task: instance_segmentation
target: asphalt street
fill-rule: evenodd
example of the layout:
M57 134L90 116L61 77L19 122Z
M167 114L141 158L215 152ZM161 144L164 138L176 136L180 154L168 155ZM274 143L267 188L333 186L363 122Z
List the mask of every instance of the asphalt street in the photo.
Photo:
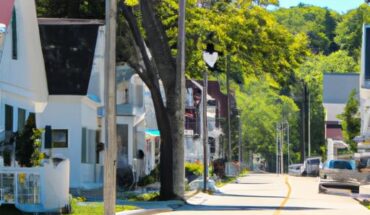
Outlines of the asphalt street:
M176 215L189 214L200 214L204 215L223 214L232 214L271 215L346 215L370 215L370 210L359 204L348 191L333 191L327 194L318 194L318 178L286 176L282 175L278 176L273 174L251 174L241 178L235 183L228 184L221 189L221 193L210 195L199 193L188 200L188 204L175 209L175 211L167 212L161 214L172 214Z

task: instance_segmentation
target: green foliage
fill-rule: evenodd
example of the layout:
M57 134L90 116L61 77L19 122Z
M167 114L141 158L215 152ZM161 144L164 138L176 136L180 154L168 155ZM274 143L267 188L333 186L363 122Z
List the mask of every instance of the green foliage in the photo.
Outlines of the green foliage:
M41 140L43 131L45 131L42 129L33 129L33 136L30 138L33 140L33 144L34 150L31 156L31 160L32 166L40 166L41 164L42 159L44 159L44 153L41 153L41 148L42 144Z
M294 125L296 115L298 108L292 99L286 96L279 95L279 91L270 87L269 82L267 78L259 77L261 78L251 78L245 80L245 85L240 87L240 90L236 92L237 104L243 110L241 115L243 136L243 142L246 142L246 146L255 153L258 153L271 161L274 159L270 159L276 150L275 145L270 143L275 143L276 127L276 123L282 120L288 120L290 124ZM299 144L297 142L292 141L292 144Z
M99 215L104 214L104 207L103 203L89 203L85 202L84 198L76 197L78 198L73 198L71 203L72 209L72 213L70 214L83 215ZM129 205L116 205L115 207L115 211L117 212L124 211L140 209L138 207Z
M332 52L337 50L337 46L334 41L335 31L337 24L340 19L340 15L334 11L328 9L315 6L301 4L297 7L293 7L288 9L284 8L277 10L273 13L278 21L280 23L289 29L293 34L300 33L304 33L308 36L309 40L309 45L313 53L322 53L328 54Z
M150 174L145 176L141 178L140 179L138 183L139 186L145 186L151 184L152 184L158 181L159 177L159 165L157 165L156 168L153 169L150 173Z
M41 151L42 142L41 141L43 129L36 129L35 119L34 115L30 115L27 120L25 127L21 130L17 137L16 142L16 158L18 162L21 166L31 167L32 166L40 166L42 159L44 159L44 155Z
M230 61L232 76L238 83L243 81L244 77L251 75L260 75L267 72L280 83L286 81L289 76L290 72L302 62L307 54L307 40L305 35L301 34L294 35L290 33L282 26L277 23L274 18L268 11L263 8L251 3L251 1L242 1L235 4L219 1L208 8L198 8L196 0L190 0L187 5L186 42L187 66L187 75L191 77L199 77L206 67L202 57L202 53L206 48L207 43L214 44L216 51L224 53L220 57L216 65L216 73L210 75L215 77L220 73L225 73L225 66L226 56L230 53ZM177 0L164 0L157 9L165 27L174 54L176 54L177 34Z
M362 40L362 31L363 23L370 23L370 7L366 4L362 4L359 8L348 11L348 13L343 16L342 21L338 25L336 29L336 33L335 42L339 45L342 50L348 51L349 55L353 57L357 61L359 60Z
M232 177L224 176L226 177L216 182L216 187L220 187L219 188L225 185L233 182L236 181L237 177Z
M128 197L129 201L155 201L159 199L159 192L149 192L151 193L146 193L138 195L133 195Z
M370 210L370 202L368 200L364 200L362 201L361 202L362 206L363 205Z
M202 163L192 163L186 162L185 165L185 171L191 174L197 175L199 176L203 174L204 168Z
M37 13L38 17L45 17L68 18L79 18L100 19L104 19L105 15L105 0L75 0L71 1L65 0L67 1L43 0L36 0L36 5ZM128 0L129 3L132 3L133 0Z
M345 142L349 144L350 145L350 149L353 153L357 151L357 145L355 141L353 140L360 132L360 122L361 122L359 114L359 102L357 98L357 93L355 89L353 89L349 97L343 113L337 117L343 121L341 122L342 126L343 134Z
M306 85L310 99L311 137L311 155L322 155L322 151L320 147L325 145L324 129L324 116L325 118L324 108L322 104L323 100L322 96L323 94L323 75L326 69L322 69L330 65L325 65L325 59L329 57L318 55L313 55L303 64L295 71L295 76L297 80L296 84L292 88L292 94L295 95L295 102L299 105L301 110L303 110L304 94L304 84ZM301 135L302 133L302 114L301 112L296 126L294 129ZM308 101L306 101L306 116L304 117L308 117ZM306 125L306 134L308 134L308 128ZM300 137L300 142L302 142L302 137ZM301 148L300 145L297 150Z
M351 57L349 55L347 51L343 50L342 50L337 51L332 53L328 56L319 55L319 61L316 67L319 70L323 72L333 72L340 73L355 72L359 72L360 70L358 63Z
M16 141L16 159L21 166L31 167L32 165L31 157L34 152L34 141L32 138L34 134L34 129L36 129L35 119L35 115L30 115L27 120L26 123L25 127L20 132L17 136Z

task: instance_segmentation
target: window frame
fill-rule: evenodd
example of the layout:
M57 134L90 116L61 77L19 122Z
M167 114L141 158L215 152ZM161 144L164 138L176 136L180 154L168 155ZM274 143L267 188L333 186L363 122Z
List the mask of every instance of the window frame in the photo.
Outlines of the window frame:
M52 135L52 141L51 148L68 148L69 143L68 138L68 133L69 135L68 129L52 129L51 134L52 132L51 137ZM54 133L56 132L63 132L63 133L65 137L65 142L58 142L60 141L56 142L54 139Z

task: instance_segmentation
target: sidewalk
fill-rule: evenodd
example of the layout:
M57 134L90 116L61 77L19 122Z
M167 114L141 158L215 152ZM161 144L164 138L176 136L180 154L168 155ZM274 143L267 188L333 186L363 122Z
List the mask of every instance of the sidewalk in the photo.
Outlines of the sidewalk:
M136 201L138 202L132 201L117 201L117 204L127 205L131 205L136 206L140 208L142 208L138 210L128 211L119 212L115 214L118 215L146 215L159 213L164 212L168 212L172 211L177 208L182 206L186 204L182 201L178 200L173 200L171 201L145 201L147 202L141 201L142 202Z
M141 208L140 210L126 211L116 213L116 215L147 215L168 212L173 211L173 210L183 206L187 204L197 204L198 201L200 205L202 201L210 195L197 191L192 191L185 194L186 202L180 200L160 201L129 201L119 200L118 199L117 204L128 205L132 205ZM191 199L191 202L188 202L188 199Z

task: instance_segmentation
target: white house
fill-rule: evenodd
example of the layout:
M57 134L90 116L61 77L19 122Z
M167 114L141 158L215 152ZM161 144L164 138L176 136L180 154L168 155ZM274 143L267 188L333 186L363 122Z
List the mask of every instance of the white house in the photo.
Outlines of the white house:
M8 11L13 13L12 25L6 28L4 46L0 63L0 131L5 130L9 135L23 127L27 118L31 114L35 115L37 127L46 128L46 132L43 148L46 153L52 156L58 154L70 159L71 168L70 181L70 186L74 188L102 184L102 152L100 152L103 133L102 135L98 108L103 105L102 88L103 59L104 51L104 29L103 22L95 20L47 19L37 19L34 1L14 0L14 9ZM5 142L9 140L5 137Z
M103 178L104 120L104 55L105 33L103 22L98 20L43 18L37 19L34 1L15 0L13 9L13 0L6 0L9 4L8 11L13 18L2 38L5 38L0 65L0 117L0 135L0 151L5 149L14 151L11 136L22 128L30 114L35 116L37 128L45 128L45 137L43 143L43 151L50 156L59 155L70 159L70 188L92 188L102 186ZM132 167L139 177L149 173L155 166L159 159L159 132L154 128L148 129L145 122L144 84L137 74L127 65L117 65L117 116L118 168L125 167ZM4 10L2 1L0 11ZM148 118L156 116L151 114Z
M359 82L360 90L360 102L361 124L361 132L360 136L356 137L358 144L358 152L361 153L366 152L370 152L370 26L364 24L363 29L361 61L360 84Z
M134 163L134 159L138 157L139 149L143 154L145 150L145 123L144 119L145 115L144 104L144 85L142 81L132 68L125 64L122 66L117 66L116 71L117 93L116 97L117 103L117 131L118 153L118 158L117 167L122 168L126 166L132 166L134 170L142 173L143 169L142 164L136 164L136 160Z

